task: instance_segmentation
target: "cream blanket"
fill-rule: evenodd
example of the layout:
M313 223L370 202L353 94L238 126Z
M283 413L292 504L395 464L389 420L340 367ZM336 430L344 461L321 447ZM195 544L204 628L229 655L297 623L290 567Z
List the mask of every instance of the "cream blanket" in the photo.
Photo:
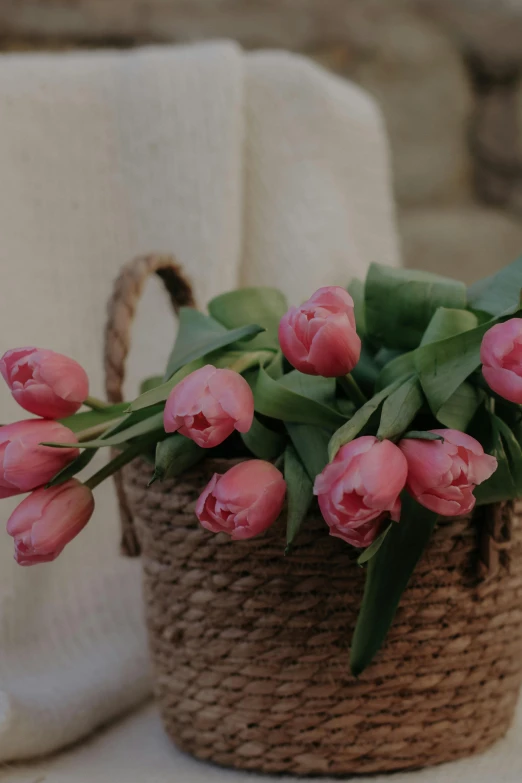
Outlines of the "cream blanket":
M199 303L237 284L265 283L281 286L294 302L305 298L323 283L344 283L354 274L362 275L371 259L396 264L398 255L388 170L387 145L379 112L365 92L332 76L300 57L276 52L245 55L231 42L175 48L156 48L126 53L11 55L0 58L0 265L0 353L19 344L49 347L76 357L88 370L94 395L103 389L101 353L106 300L120 265L136 254L156 250L175 253L190 274ZM68 744L148 696L150 685L140 590L140 561L128 561L118 556L118 519L111 485L97 492L97 512L88 527L54 564L21 570L12 560L10 539L0 531L0 761L36 756ZM161 370L172 342L173 322L159 285L150 284L139 312L127 391L134 395L138 378ZM0 422L21 416L3 386L0 390ZM3 501L1 508L4 522L13 503Z

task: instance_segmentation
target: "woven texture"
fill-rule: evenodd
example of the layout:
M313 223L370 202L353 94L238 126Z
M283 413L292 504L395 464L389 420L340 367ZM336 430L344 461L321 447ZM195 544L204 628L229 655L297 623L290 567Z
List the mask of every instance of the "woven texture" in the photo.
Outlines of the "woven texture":
M204 531L193 514L196 498L214 471L224 472L226 464L207 461L178 480L146 487L152 467L138 460L124 469L124 489L142 547L148 629L155 672L155 687L167 732L181 749L218 764L259 771L304 774L372 773L432 765L482 751L505 733L512 720L521 679L522 661L522 505L479 509L473 518L450 519L438 527L405 593L388 639L375 661L357 681L348 671L349 647L363 588L364 574L355 564L353 549L329 535L317 512L306 521L293 554L283 558L284 530L281 521L259 538L239 543ZM480 560L489 559L487 570Z

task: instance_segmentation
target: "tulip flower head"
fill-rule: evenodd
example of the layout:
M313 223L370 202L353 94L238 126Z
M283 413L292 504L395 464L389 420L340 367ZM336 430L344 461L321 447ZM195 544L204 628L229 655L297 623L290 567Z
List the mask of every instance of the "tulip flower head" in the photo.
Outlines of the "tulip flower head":
M169 433L178 431L183 435L191 439L202 448L211 448L220 444L236 429L240 432L246 432L251 428L254 412L254 402L252 390L244 378L236 372L228 369L218 369L211 365L206 365L190 374L174 387L167 400L164 412L164 429Z
M196 514L202 526L213 533L225 532L235 540L248 539L260 534L275 522L282 510L286 489L286 483L280 471L270 463L262 460L248 460L235 465L224 474L215 474L197 501Z
M0 372L9 387L14 398L21 407L37 416L54 419L69 416L77 411L88 396L89 390L88 379L84 369L76 361L54 351L29 347L9 350L0 359Z
M32 565L54 560L71 540L78 535L91 517L94 507L94 499L90 489L75 479L72 479L62 485L37 489L22 501L10 516L7 525L7 532L14 538L15 548L15 559L21 565Z
M79 448L57 448L40 445L44 442L70 443L77 441L73 432L58 422L38 419L22 421L0 427L0 499L30 491L48 482L57 473L79 455Z
M319 507L325 520L330 528L330 534L341 539L354 546L362 548L369 546L379 533L384 519L389 516L395 521L399 521L401 508L400 495L406 483L407 471L406 460L398 447L388 440L380 441L375 436L362 436L343 446L338 452L334 460L317 476L314 487L314 494L318 496Z
M502 397L514 403L522 404L522 319L514 318L502 323L497 324L487 331L482 341L480 355L483 366L482 370L484 377L490 388Z
M403 439L398 445L406 458L408 466L407 488L411 495L422 505L438 514L446 516L457 516L469 513L475 505L474 488L489 478L497 468L497 460L492 456L485 454L482 445L469 435L453 429L437 429L430 431L443 437L445 441L431 440Z
M291 307L279 323L279 342L284 355L295 368L306 374L328 377L339 377L351 372L359 360L361 349L361 341L356 331L353 299L345 289L337 286L322 287L306 302L299 307Z

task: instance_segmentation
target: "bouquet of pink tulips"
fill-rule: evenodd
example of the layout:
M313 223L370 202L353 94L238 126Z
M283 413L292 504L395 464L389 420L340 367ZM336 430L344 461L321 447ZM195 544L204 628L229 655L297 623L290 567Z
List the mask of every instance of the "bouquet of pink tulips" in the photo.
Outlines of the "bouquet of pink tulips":
M372 265L365 282L353 281L347 289L335 286L320 288L302 306L289 308L282 293L270 288L247 288L224 294L210 301L207 315L190 308L181 308L177 337L163 377L145 380L141 395L133 401L110 406L89 396L87 373L73 360L47 350L24 348L9 350L0 360L0 372L21 407L38 417L0 427L0 498L30 492L8 519L7 531L15 540L15 557L22 566L53 560L87 523L94 507L92 489L138 455L151 462L151 482L178 476L209 455L234 459L233 467L204 486L194 511L204 529L242 540L260 535L284 513L286 520L286 551L299 546L299 532L316 497L329 532L358 550L358 564L366 568L366 588L351 648L352 671L362 672L382 644L402 594L439 517L465 515L477 504L492 503L522 496L522 308L522 258L493 277L467 288L461 282L427 274ZM83 484L75 478L100 448L117 449L117 455Z

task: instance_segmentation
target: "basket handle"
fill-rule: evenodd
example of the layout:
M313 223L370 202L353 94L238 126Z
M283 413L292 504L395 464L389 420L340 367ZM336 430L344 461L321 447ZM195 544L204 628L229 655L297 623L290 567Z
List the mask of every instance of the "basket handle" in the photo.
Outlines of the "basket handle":
M123 266L115 281L112 294L109 300L104 342L104 363L106 392L109 402L116 403L123 401L123 384L125 376L125 365L131 342L131 328L137 305L148 277L154 272L162 279L176 313L183 306L195 306L191 285L187 280L173 256L160 254L141 255ZM128 556L139 556L140 548L133 525L132 516L125 496L121 473L116 473L114 477L120 510L122 533L121 546L122 552Z

